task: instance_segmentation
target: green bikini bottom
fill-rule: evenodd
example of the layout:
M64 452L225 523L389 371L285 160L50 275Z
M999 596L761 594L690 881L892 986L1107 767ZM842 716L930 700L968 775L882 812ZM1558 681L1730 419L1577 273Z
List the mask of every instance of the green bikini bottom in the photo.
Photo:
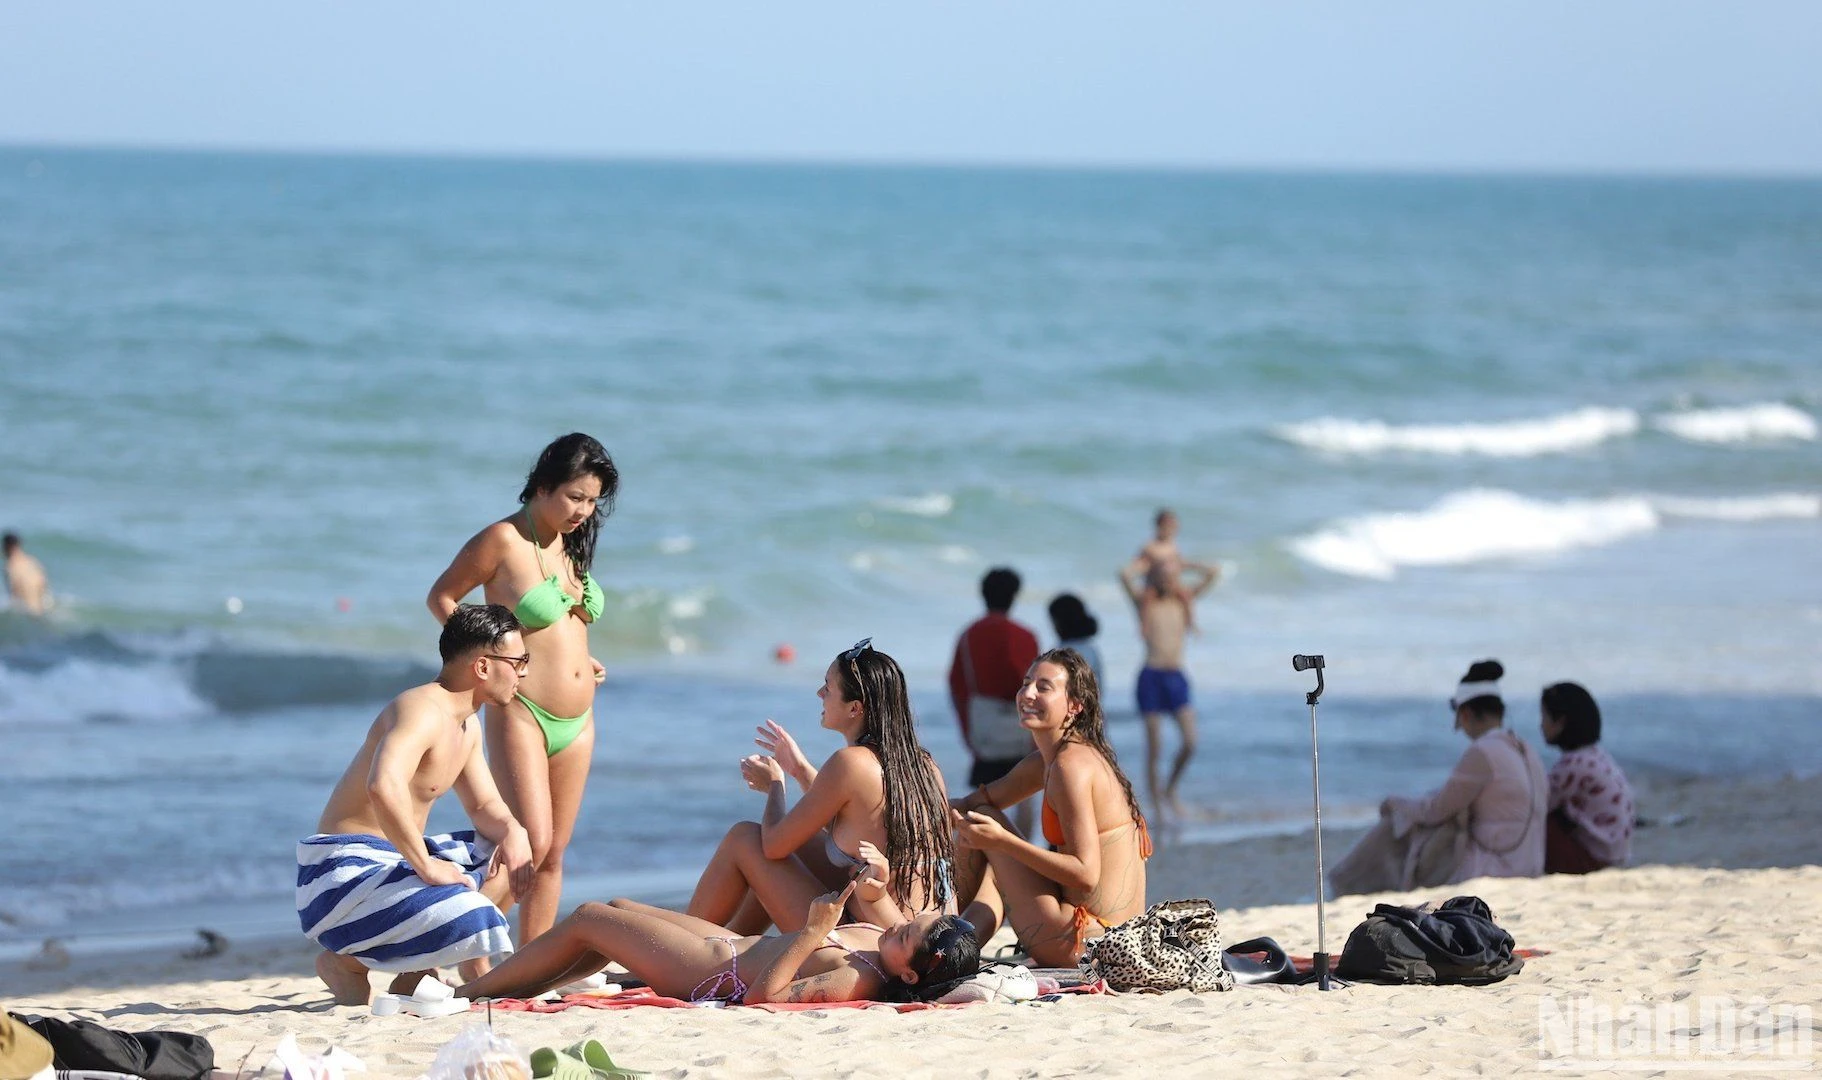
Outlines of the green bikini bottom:
M521 694L516 694L517 700L525 706L543 732L548 757L553 757L570 745L580 734L592 718L592 707L576 718L559 718Z

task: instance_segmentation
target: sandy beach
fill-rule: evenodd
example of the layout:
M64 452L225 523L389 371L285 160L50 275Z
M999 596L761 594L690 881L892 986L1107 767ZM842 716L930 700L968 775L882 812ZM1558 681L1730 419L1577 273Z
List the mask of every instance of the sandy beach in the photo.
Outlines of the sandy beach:
M1484 898L1521 947L1543 950L1518 976L1486 988L1358 986L1324 994L1312 988L1241 988L1230 994L1080 996L1049 1004L988 1006L899 1014L883 1008L774 1015L755 1010L574 1010L552 1015L495 1014L495 1027L523 1050L597 1037L621 1063L667 1077L1205 1075L1260 1065L1328 1075L1454 1074L1588 1066L1566 1034L1578 1008L1624 1010L1638 1004L1683 1008L1698 1027L1703 1006L1723 998L1813 1009L1818 998L1812 960L1822 949L1822 837L1812 825L1822 810L1822 779L1664 783L1643 792L1634 867L1579 879L1479 880L1425 899L1470 892ZM334 1043L361 1058L373 1076L417 1077L472 1017L421 1020L332 1006L309 971L312 950L302 941L235 945L222 955L195 961L157 952L106 959L81 957L57 969L1 968L9 1010L94 1020L126 1030L169 1028L207 1035L225 1072L259 1069L286 1032L312 1052ZM1309 835L1166 848L1153 863L1152 898L1206 895L1220 903L1228 941L1266 934L1298 954L1315 949L1314 905L1281 901L1311 894L1311 846ZM1681 1058L1745 1073L1778 1071L1812 1058L1805 1024L1785 1010L1783 1055L1699 1054L1699 1042ZM1331 951L1375 902L1389 897L1345 897L1328 904ZM1334 859L1353 837L1338 831L1325 840Z

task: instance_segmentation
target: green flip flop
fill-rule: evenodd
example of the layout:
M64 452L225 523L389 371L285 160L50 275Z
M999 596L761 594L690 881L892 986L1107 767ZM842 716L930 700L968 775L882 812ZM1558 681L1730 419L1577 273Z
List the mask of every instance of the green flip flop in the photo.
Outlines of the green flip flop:
M534 1050L529 1057L533 1080L595 1080L596 1072L578 1056L566 1050L562 1052L547 1046Z
M648 1071L628 1069L616 1065L600 1042L593 1039L584 1039L563 1050L564 1055L582 1061L598 1080L642 1080L651 1076Z

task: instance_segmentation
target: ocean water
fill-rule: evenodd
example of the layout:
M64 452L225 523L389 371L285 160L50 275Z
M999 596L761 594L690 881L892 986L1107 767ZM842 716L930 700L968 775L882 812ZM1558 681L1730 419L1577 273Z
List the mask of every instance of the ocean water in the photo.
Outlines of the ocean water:
M285 921L292 853L378 706L430 671L435 635L422 596L463 539L507 511L538 448L570 429L601 437L625 478L594 569L610 596L592 645L608 668L593 778L570 860L577 896L686 888L727 824L760 808L734 769L758 720L775 716L824 753L813 694L828 656L865 635L906 665L926 738L955 782L966 770L941 680L955 632L976 613L981 572L1006 562L1026 577L1018 615L1044 632L1048 597L1072 589L1100 616L1116 745L1135 769L1141 741L1129 699L1140 646L1113 572L1143 541L1158 505L1180 511L1185 552L1225 566L1189 652L1205 733L1188 792L1221 830L1280 828L1308 813L1308 715L1289 654L1323 651L1331 663L1322 714L1324 802L1341 817L1437 782L1461 748L1442 701L1470 659L1503 659L1516 728L1534 736L1537 689L1574 678L1603 700L1614 753L1642 774L1745 774L1822 767L1822 182L960 170L166 154L5 148L0 150L0 516L46 564L61 604L44 622L0 611L0 939Z

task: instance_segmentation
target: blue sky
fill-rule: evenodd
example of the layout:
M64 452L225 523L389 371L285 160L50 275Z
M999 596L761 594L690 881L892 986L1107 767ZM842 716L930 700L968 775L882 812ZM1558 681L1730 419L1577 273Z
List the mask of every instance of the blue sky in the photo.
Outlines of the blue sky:
M1817 0L1520 2L1077 0L870 3L725 0L659 4L549 0L543 4L360 2L281 4L194 0L9 2L0 16L0 142L655 157L1370 169L1822 173L1822 3Z

